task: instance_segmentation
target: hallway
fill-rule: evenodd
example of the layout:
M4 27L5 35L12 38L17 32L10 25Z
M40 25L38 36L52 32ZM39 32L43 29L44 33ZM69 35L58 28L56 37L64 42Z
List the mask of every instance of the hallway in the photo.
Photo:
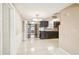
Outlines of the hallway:
M27 40L22 42L19 48L18 49L17 55L66 55L68 54L59 48L58 47L58 39L45 39L41 40L43 39L39 39L31 40L33 39L29 39Z
M1 20L0 25L1 29L0 30L0 54L3 55L70 55L68 54L73 55L79 55L79 4L74 3L70 4L72 3L44 3L46 4L42 3L10 3L12 4L8 3L1 3L0 6L0 22Z

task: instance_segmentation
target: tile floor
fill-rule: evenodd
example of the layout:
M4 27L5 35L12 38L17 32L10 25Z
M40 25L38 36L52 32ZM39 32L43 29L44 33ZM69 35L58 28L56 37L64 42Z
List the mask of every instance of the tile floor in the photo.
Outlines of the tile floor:
M58 39L29 39L27 40L22 42L18 50L17 55L66 55L66 53L62 51L62 50L58 48Z

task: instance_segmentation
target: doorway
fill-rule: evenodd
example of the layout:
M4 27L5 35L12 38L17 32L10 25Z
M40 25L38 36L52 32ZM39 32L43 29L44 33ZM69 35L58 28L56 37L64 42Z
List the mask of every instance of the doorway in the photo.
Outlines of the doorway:
M13 8L12 4L5 3L7 4L2 4L2 21L3 19L2 24L2 30L3 28L2 35L2 40L3 38L2 45L2 54L5 55L14 54L15 53L14 48L15 44L14 43L16 39L16 35L15 37L16 34L15 29L15 25L14 12L14 6Z
M39 24L38 25L36 21L28 21L28 25L27 23L28 29L27 27L28 31L28 39L33 38L39 38L38 35L39 37L38 31L39 31L38 27L39 28L38 26Z

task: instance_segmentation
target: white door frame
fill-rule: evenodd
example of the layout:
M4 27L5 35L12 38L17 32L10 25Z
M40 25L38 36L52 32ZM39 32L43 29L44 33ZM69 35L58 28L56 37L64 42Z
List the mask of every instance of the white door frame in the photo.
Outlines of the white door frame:
M8 14L9 13L8 17L9 15L9 31L10 29L9 34L10 34L9 37L9 42L8 40L9 44L9 50L11 50L7 53L11 54L14 54L13 48L14 46L14 40L16 40L16 31L15 33L16 28L16 26L15 28L16 22L14 17L15 13L15 9L14 6L10 3L4 3L4 4L9 10ZM5 12L2 12L3 15L2 18L3 16L6 17L3 13ZM7 10L2 9L5 11ZM3 4L2 5L3 7ZM5 20L4 19L4 21L5 21ZM3 25L2 24L2 26L3 26ZM2 50L3 50L3 49L2 48ZM2 51L2 53L3 53L3 52Z
M16 26L15 13L15 9L13 5L12 4L8 4L8 5L10 9L10 54L16 54L15 47L16 47L15 43L16 39Z

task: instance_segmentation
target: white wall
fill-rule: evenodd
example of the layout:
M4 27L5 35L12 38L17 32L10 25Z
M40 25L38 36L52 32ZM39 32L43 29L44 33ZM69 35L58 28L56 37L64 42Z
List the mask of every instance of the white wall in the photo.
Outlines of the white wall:
M23 30L22 23L22 19L17 11L15 11L15 15L16 25L16 53L18 48L19 48L21 41L22 43L23 37L23 32L22 28Z
M74 4L70 6L61 11L60 16L61 23L59 31L60 36L59 34L59 46L71 54L79 54L79 4Z
M23 32L22 32L22 19L19 13L18 13L18 11L14 8L14 13L13 13L14 15L13 16L14 16L14 18L12 17L12 21L10 22L12 26L10 27L11 28L12 38L10 39L10 54L14 55L15 54L17 53L17 51L23 39L23 36L22 36L23 35ZM12 15L11 16L12 16Z

